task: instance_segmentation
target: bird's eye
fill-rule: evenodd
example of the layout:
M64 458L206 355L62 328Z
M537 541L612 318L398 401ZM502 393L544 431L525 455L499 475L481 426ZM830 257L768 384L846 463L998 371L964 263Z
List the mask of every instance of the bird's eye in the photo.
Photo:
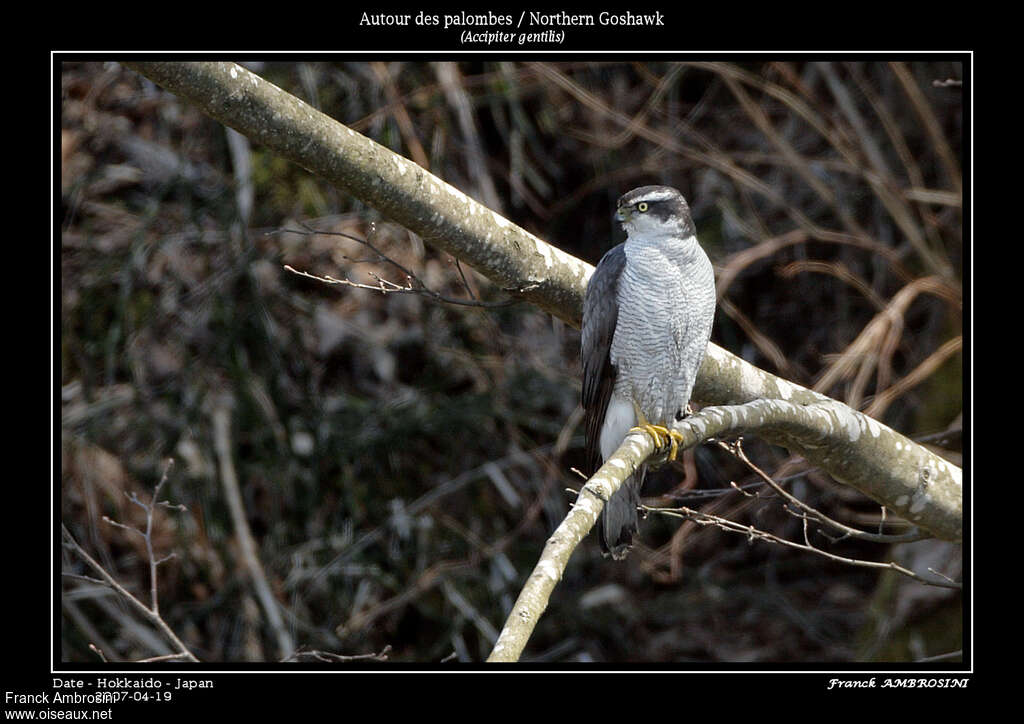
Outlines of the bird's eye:
M647 202L639 202L641 203L637 204L637 209L641 212L645 212L647 211L649 207Z

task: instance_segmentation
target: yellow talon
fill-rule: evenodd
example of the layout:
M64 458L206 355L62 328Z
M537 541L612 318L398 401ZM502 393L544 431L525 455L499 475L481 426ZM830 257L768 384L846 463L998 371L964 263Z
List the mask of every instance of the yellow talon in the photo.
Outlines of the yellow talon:
M664 426L656 425L646 422L643 423L631 429L630 432L637 431L641 431L646 433L654 439L656 447L661 450L667 443L670 448L668 460L673 461L677 458L679 444L683 441L683 436L678 431L672 430Z
M643 422L635 427L631 428L630 432L638 431L647 433L655 442L657 448L663 447L666 443L664 438L668 436L668 430L664 427L651 424L646 422Z
M668 459L670 462L676 460L679 445L683 440L682 434L675 430L672 430L664 426L651 424L640 411L638 406L634 402L634 410L639 423L636 427L631 428L630 432L637 431L641 431L646 433L654 439L657 448L660 449L664 447L666 443L665 437L670 447Z

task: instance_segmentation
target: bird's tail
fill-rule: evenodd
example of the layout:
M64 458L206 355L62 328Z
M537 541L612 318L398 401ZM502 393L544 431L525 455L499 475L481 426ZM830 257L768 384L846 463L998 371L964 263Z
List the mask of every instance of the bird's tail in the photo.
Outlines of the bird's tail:
M638 516L639 494L645 470L641 469L626 479L618 490L609 499L602 510L597 524L599 541L604 555L619 560L625 558L632 544L633 538L638 530L639 520Z

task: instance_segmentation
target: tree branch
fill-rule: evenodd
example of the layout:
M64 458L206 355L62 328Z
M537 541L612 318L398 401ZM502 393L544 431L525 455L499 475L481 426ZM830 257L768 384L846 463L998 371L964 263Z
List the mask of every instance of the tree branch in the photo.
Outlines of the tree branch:
M525 584L487 661L497 662L518 660L573 552L595 523L604 504L630 475L655 452L654 440L644 432L632 432L583 487L574 505L546 543L539 560ZM840 456L850 444L851 431L863 424L880 428L876 434L867 433L887 447L910 444L905 438L835 401L825 400L805 405L795 404L775 399L760 399L746 404L724 407L707 407L677 423L674 427L684 436L678 450L688 449L712 438L752 433L768 438L783 434L794 439L805 440L821 460ZM730 530L742 530L750 535L825 555L835 560L894 570L933 585L960 586L929 581L896 564L854 560L829 553L813 546L806 539L804 544L798 544L726 520ZM926 484L917 496L945 495ZM697 523L714 522L706 516L693 518ZM807 523L811 516L804 514L805 537Z
M518 660L536 624L546 607L551 594L561 577L573 552L595 523L604 504L630 474L655 451L654 440L644 432L634 432L627 436L619 448L585 484L565 518L548 539L537 563L524 585L488 658L488 662L513 662Z

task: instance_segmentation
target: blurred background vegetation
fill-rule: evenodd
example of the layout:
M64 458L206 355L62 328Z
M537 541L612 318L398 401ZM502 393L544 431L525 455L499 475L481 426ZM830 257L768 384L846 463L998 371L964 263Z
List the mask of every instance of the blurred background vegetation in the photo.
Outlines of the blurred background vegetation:
M302 650L351 655L387 650L392 662L482 661L542 547L581 484L578 332L524 304L492 309L445 305L418 294L388 294L320 283L283 268L375 284L374 275L404 285L402 272L350 237L302 233L305 226L367 240L438 292L463 299L502 300L501 289L350 197L242 138L115 62L75 62L61 67L61 515L81 545L144 601L149 589L148 557L141 537L102 520L141 525L145 515L125 494L147 499L170 457L175 461L161 495L188 512L158 511L152 536L157 555L176 554L160 566L159 593L162 616L202 661L276 661L295 654L281 651L245 571L226 499L212 421L217 410L229 410L231 456L260 561L290 636ZM636 185L670 183L688 196L702 243L716 266L721 300L712 340L767 370L845 401L961 463L963 67L955 58L904 62L580 63L468 62L253 63L247 67L363 134L400 153L554 245L592 263L623 236L610 217L617 197ZM958 660L962 636L961 593L652 513L643 525L640 544L623 564L602 559L592 535L576 553L526 651L528 661L808 662ZM649 478L646 503L695 507L801 541L801 524L772 496L749 497L729 487L757 481L722 450L709 446ZM68 576L62 588L62 658L95 662L94 644L112 661L168 654L168 645L105 587ZM876 530L884 514L877 505L772 447L747 441L748 452L807 502L845 522ZM960 548L933 541L891 547L812 534L812 543L840 556L905 564L960 579ZM64 551L65 573L89 574L77 557Z

